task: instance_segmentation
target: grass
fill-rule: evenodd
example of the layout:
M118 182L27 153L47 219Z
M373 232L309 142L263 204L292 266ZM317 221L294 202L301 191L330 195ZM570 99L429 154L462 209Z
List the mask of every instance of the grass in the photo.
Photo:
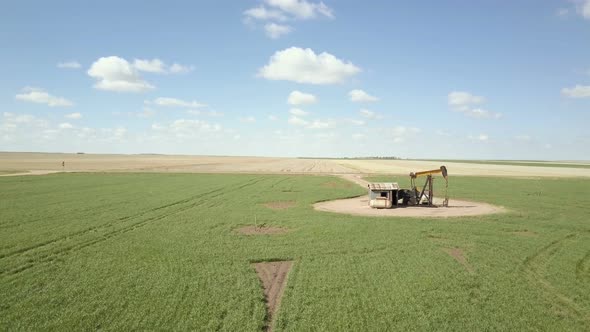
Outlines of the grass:
M265 313L262 290L250 262L280 259L295 259L277 319L276 330L507 330L586 331L590 329L590 215L589 180L575 179L545 180L465 177L451 177L451 197L466 198L507 206L511 213L485 216L442 219L366 218L313 211L311 202L361 194L364 190L336 178L315 176L166 174L57 174L45 176L0 178L0 330L194 330L259 331L264 327ZM258 223L294 229L289 233L270 236L241 236L232 231L239 226L254 224L255 215ZM443 250L459 247L474 272L470 272ZM263 204L274 201L297 201L296 207L274 211Z

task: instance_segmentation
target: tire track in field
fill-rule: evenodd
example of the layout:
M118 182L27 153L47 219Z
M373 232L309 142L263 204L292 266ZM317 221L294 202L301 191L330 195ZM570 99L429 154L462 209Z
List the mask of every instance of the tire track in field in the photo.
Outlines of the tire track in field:
M0 270L0 276L7 275L14 275L41 264L54 261L64 254L75 252L87 247L110 239L117 236L144 226L152 222L164 219L171 216L204 204L209 200L194 200L210 194L210 199L214 199L222 195L224 190L228 186L223 187L199 194L192 197L154 208L136 215L123 217L111 223L95 227L82 231L63 236L56 240L48 241L41 246L35 246L34 248L19 252L12 255L21 254L32 250L41 248L56 242L73 237L79 237L91 231L105 229L115 225L119 221L124 221L136 219L149 213L186 203L190 203L174 210L168 213L152 217L100 235L100 237L91 239L66 247L27 259L26 264L15 267L11 269ZM266 178L254 178L239 186L233 188L240 189L259 183ZM0 257L1 258L8 258L8 256Z
M553 241L543 247L532 255L526 258L523 263L521 269L527 279L532 283L539 285L546 296L559 305L560 309L567 311L573 317L588 324L590 323L590 315L588 311L581 307L573 300L565 294L561 292L543 276L549 260L569 241L573 241L581 234L575 233L571 233L563 237Z

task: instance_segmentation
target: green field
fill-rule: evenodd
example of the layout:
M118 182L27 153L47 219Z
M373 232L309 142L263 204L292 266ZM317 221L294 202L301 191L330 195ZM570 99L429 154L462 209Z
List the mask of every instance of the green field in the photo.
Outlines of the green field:
M250 262L291 258L295 261L277 317L275 330L308 331L460 330L465 331L488 330L590 331L590 179L517 179L470 177L452 177L450 197L478 200L505 206L510 213L486 216L442 219L365 218L313 211L312 202L362 194L364 189L332 177L267 175L139 174L57 174L51 176L0 177L0 330L54 330L61 331L100 330L194 330L261 331L265 323L265 307L261 285ZM249 236L235 234L234 228L255 222L292 229L288 234ZM297 201L296 207L275 211L262 204L275 201ZM457 248L463 252L468 263L462 265L444 250Z

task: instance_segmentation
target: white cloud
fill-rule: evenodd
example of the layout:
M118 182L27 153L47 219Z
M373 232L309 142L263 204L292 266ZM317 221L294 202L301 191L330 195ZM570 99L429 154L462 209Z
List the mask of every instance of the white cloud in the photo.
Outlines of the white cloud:
M173 63L168 69L170 73L177 74L181 74L190 72L194 70L194 66L191 65L189 66L182 65L177 63Z
M576 11L584 18L586 19L590 19L590 0L581 0L583 1L578 1L578 3L576 7Z
M256 121L255 117L251 116L246 116L248 117L241 117L239 118L240 122L245 123L255 123Z
M213 110L203 111L205 110L188 110L187 112L188 114L197 115L203 115L213 117L220 117L224 116L224 113L222 112L217 111Z
M575 87L569 88L563 88L561 91L562 95L572 98L586 98L590 97L590 86L576 85Z
M304 49L296 47L291 47L275 53L270 59L269 63L265 66L259 69L258 76L271 80L282 80L293 81L299 83L322 84L332 84L344 82L347 78L357 74L362 70L350 62L345 62L326 52L316 55L314 51L308 48Z
M69 107L75 105L71 101L62 97L58 97L54 96L39 88L30 87L26 87L22 89L22 93L15 96L17 100L42 104L45 104L51 107Z
M57 64L58 69L59 68L70 69L77 69L81 68L81 64L76 61L69 61L65 62L61 62Z
M365 121L356 119L344 119L345 122L354 125L359 126L363 126L367 123Z
M335 124L334 123L330 121L314 120L313 122L309 123L308 124L306 127L308 129L324 129L333 128Z
M491 112L480 108L477 108L473 109L466 109L463 113L471 117L478 118L493 118L497 119L502 117L502 114L500 113Z
M276 116L271 114L271 115L268 116L268 120L273 121L277 121L279 118Z
M359 133L355 133L357 134L353 134L352 137L355 140L361 140L365 138L366 136L366 135Z
M164 97L160 97L150 101L143 102L149 105L151 104L164 107L173 107L194 108L198 108L208 106L195 101L196 100L190 101L185 101L180 99L174 98Z
M71 119L76 119L74 120L80 119L82 118L82 114L78 112L74 112L76 113L72 113L65 115L66 118Z
M449 137L453 135L449 132L445 130L436 130L435 133L436 134L440 136Z
M361 109L359 112L361 116L365 117L365 118L373 120L382 118L382 116L377 113L376 112L365 109Z
M400 143L405 142L407 138L412 137L418 134L421 130L419 128L413 127L397 126L392 128L388 131L389 135L393 138L393 142L396 143Z
M133 65L137 70L146 72L163 74L167 74L171 73L174 74L187 73L195 69L193 66L186 66L176 63L169 66L161 60L157 58L151 60L139 59L135 59Z
M295 90L296 91L292 91L288 97L287 103L293 105L300 105L313 104L317 102L317 98L315 96L311 94L305 93Z
M115 56L110 56L108 57L102 57L93 63L88 71L88 75L96 79L97 82L94 86L95 88L108 91L123 92L142 92L150 90L155 87L143 80L138 73L136 68L125 59Z
M266 0L266 2L269 6L277 8L284 12L289 14L293 16L298 19L310 19L322 16L330 18L334 17L332 9L327 6L322 2L315 3L304 0Z
M467 137L469 138L469 139L474 141L478 141L485 142L489 140L489 139L488 135L484 134L480 134L476 136L471 135Z
M454 111L459 112L471 117L478 118L487 118L498 119L502 117L501 113L492 112L481 108L476 106L482 104L486 101L484 97L474 95L468 92L459 91L455 91L448 94L448 104Z
M166 67L164 62L159 59L156 58L151 60L135 59L133 65L137 70L142 71L153 73L165 73L166 71Z
M309 112L302 110L298 108L293 108L289 110L289 113L295 116L302 117L300 116L305 116L309 115Z
M558 8L555 13L556 13L557 16L563 18L567 17L569 14L569 9L567 8Z
M281 11L277 10L268 9L264 6L260 6L245 10L244 15L248 18L252 19L265 20L273 20L284 21L288 19Z
M296 116L292 116L288 119L288 123L292 125L299 126L306 126L310 123L309 122L300 118Z
M288 34L289 33L293 30L291 26L286 25L282 25L274 23L267 23L264 27L267 36L272 39L277 39L284 35Z
M172 122L167 124L157 123L152 124L151 129L157 132L167 133L178 138L198 137L200 133L218 132L222 130L221 126L217 124L212 124L208 122L202 120L196 119L177 119Z
M526 142L531 141L532 138L528 135L518 135L514 137L516 138L515 139L520 141L524 141Z
M370 95L364 91L359 89L354 89L356 90L352 90L349 92L350 100L353 102L375 102L379 100L379 98Z
M59 126L60 129L72 129L73 127L73 125L69 123L65 122L66 123L60 123Z
M480 96L476 96L466 92L459 91L455 91L448 94L448 103L450 106L459 107L474 105L480 104L484 102L485 98Z

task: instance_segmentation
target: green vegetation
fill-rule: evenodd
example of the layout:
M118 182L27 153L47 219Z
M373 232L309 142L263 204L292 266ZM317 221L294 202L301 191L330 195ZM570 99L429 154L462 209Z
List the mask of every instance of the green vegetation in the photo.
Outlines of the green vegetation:
M451 162L466 163L479 164L502 165L523 166L546 167L576 168L590 168L590 163L574 163L543 161L528 161L506 160L457 160L449 159L451 160L443 159L421 159L419 160L428 161Z
M313 211L311 202L363 194L364 189L332 177L267 175L127 174L58 174L46 176L0 177L0 330L199 330L260 331L264 326L265 310L261 286L251 265L252 261L286 259L295 260L277 318L276 330L304 331L317 330L349 331L402 330L505 330L588 331L590 327L590 180L574 179L544 180L465 177L451 177L451 196L489 202L507 207L510 213L477 217L434 219L357 217ZM291 228L288 234L249 236L235 234L236 227L254 224L255 217L258 223ZM274 201L297 201L296 207L280 210L269 209L262 204ZM463 265L444 250L456 248L462 252L466 260Z

